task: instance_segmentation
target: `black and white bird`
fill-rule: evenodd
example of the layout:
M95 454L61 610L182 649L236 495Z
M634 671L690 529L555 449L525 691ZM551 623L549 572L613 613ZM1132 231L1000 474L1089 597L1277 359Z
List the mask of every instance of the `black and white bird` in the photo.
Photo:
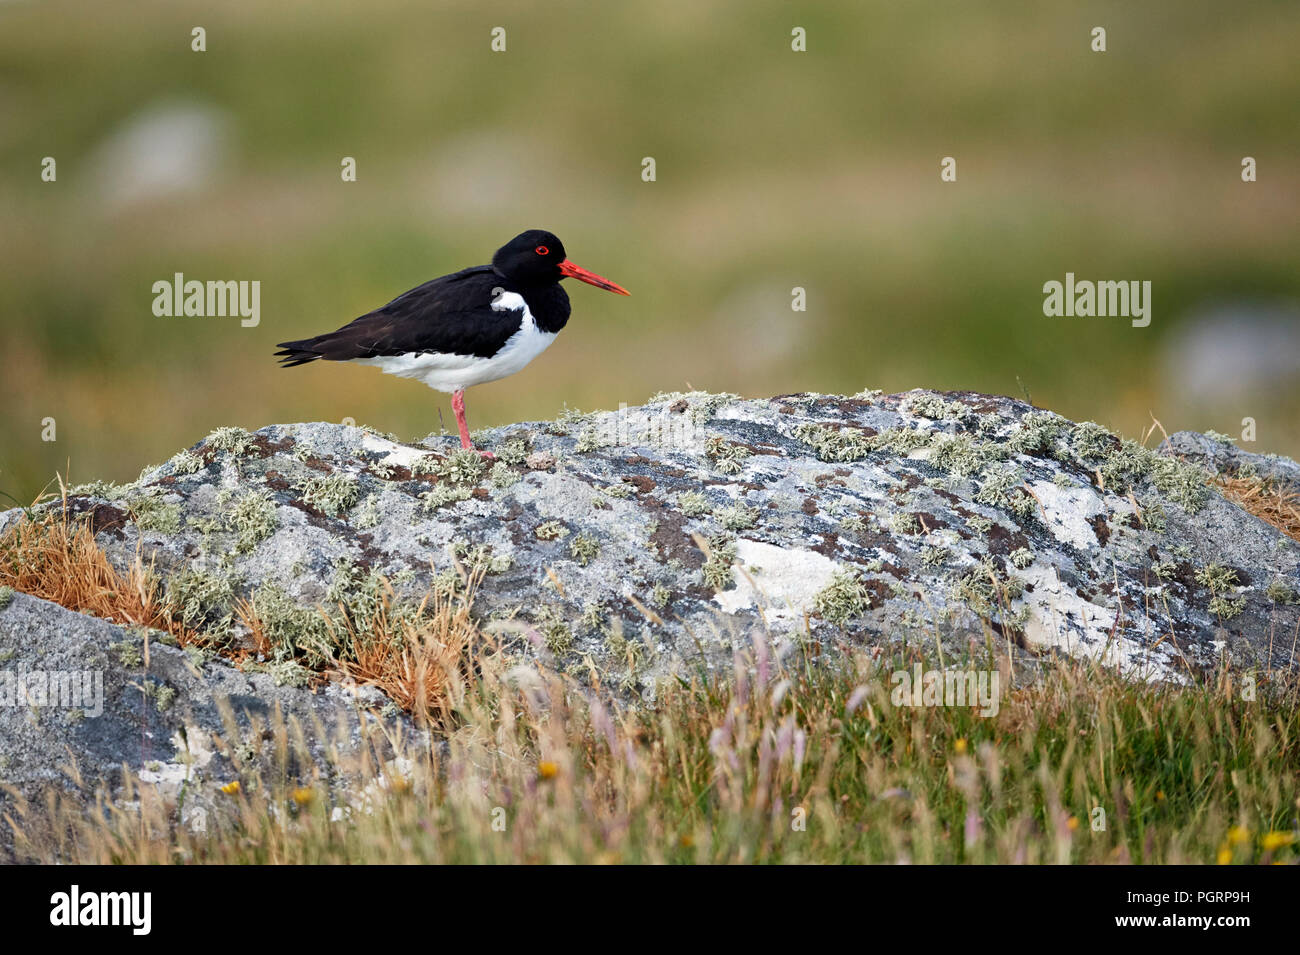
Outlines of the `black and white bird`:
M627 290L568 261L560 239L546 230L528 230L497 250L490 265L476 266L426 282L333 332L279 344L277 355L285 368L321 359L376 366L386 373L419 380L430 387L451 394L463 449L473 449L464 411L464 389L518 372L549 346L570 317L570 302L559 281L568 277L626 296Z

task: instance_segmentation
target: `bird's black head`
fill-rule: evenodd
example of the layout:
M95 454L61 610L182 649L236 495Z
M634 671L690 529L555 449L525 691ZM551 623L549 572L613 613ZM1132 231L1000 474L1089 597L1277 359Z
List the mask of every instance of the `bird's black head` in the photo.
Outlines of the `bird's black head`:
M527 284L546 284L560 281L563 276L560 270L560 264L565 261L566 253L560 240L554 234L544 230L529 230L518 235L494 254L492 264L496 270L512 280Z
M494 254L491 264L498 272L515 282L528 285L554 284L566 277L576 278L591 285L625 295L630 294L618 285L577 266L568 260L562 243L553 233L543 230L529 230L518 235Z

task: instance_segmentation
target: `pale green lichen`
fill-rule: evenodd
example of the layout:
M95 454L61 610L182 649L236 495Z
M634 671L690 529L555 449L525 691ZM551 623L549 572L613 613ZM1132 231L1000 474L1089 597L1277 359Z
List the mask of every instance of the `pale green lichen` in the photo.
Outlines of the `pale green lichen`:
M1023 415L1018 425L1006 439L1006 447L1011 453L1056 457L1060 454L1058 441L1067 432L1067 422L1059 416L1046 412L1034 410Z
M354 505L360 494L360 483L354 476L342 474L311 477L294 486L300 492L303 502L317 509L327 516L337 517Z
M521 479L520 474L503 461L499 460L492 467L488 477L490 482L496 489L506 489L518 483Z
M968 406L959 401L945 399L937 394L925 392L909 397L903 409L916 416L934 420L948 420L963 422L973 419L974 413Z
M864 533L868 530L869 526L867 519L859 514L850 514L840 520L840 526L843 530L853 533L859 534Z
M172 472L177 475L189 475L197 472L204 467L203 459L198 455L187 449L178 453L171 458Z
M597 451L612 444L594 429L589 428L582 431L575 443L574 452L580 454L585 454Z
M579 534L570 543L570 555L582 566L586 566L600 554L600 546L596 539L587 535Z
M487 466L484 458L474 449L460 449L448 454L437 467L437 473L444 479L458 485L474 485L481 478Z
M630 674L634 673L645 652L645 645L639 640L635 638L627 638L620 627L606 634L605 643L613 657L628 664Z
M701 570L704 583L716 591L724 590L734 583L733 565L736 559L736 542L730 535L718 534L708 539L708 556Z
M1268 585L1265 592L1269 600L1277 604L1295 604L1300 603L1300 598L1297 594L1297 590L1281 579L1274 579ZM4 605L1 601L0 606Z
M313 665L323 665L335 657L338 649L325 616L316 609L301 606L275 583L266 583L253 592L251 599L252 610L276 660L286 660L302 655Z
M1033 552L1023 546L1010 553L1009 558L1010 562L1016 567L1020 569L1026 568L1034 562L1035 558Z
M829 583L814 596L813 603L814 611L827 621L837 626L842 626L850 620L863 614L870 609L870 592L856 570L840 568L833 573Z
M743 461L753 453L746 447L732 443L720 436L712 436L705 441L705 454L712 460L714 469L723 474L733 475L741 473L744 468Z
M922 563L928 566L939 566L945 563L949 556L949 552L946 547L939 545L927 545L921 549L920 556Z
M123 666L129 668L135 668L143 665L143 659L140 648L133 640L128 639L119 642L111 643L108 648L115 655Z
M966 519L967 526L977 533L984 534L991 530L994 525L994 521L982 515L974 514Z
M265 665L265 672L271 676L276 686L286 686L300 688L308 685L313 676L313 671L292 660L271 661Z
M555 417L553 423L553 430L559 434L568 434L576 429L590 425L594 420L598 412L583 412L577 409L569 408L566 403Z
M1204 468L1176 457L1163 456L1129 439L1120 439L1105 428L1092 422L1084 422L1073 427L1070 432L1070 447L1082 465L1096 473L1107 490L1121 494L1144 481L1149 481L1168 498L1190 514L1199 511L1208 499L1209 491L1206 485L1209 474Z
M420 508L421 512L431 512L451 504L469 499L473 494L472 488L453 484L439 484L429 491L419 495L421 503Z
M129 509L132 519L141 531L155 531L162 534L171 535L179 533L181 526L181 515L179 503L165 501L158 495L148 495L131 500Z
M534 530L534 534L538 539L549 541L561 539L570 533L568 529L560 522L556 520L550 520L538 525Z
M974 499L978 503L1005 510L1020 518L1028 518L1037 511L1037 503L1034 498L1024 491L1021 473L1014 465L997 469L987 469L980 476L981 486Z
M15 593L14 588L7 586L0 586L0 611L9 605Z
M117 500L133 489L131 485L119 485L109 481L98 480L76 485L68 489L69 497L80 496L86 496L97 497L112 501Z
M462 540L457 540L450 546L451 554L470 568L471 574L478 572L485 574L500 574L509 570L513 563L512 557L505 554L496 554L492 546L485 544L472 545Z
M1154 485L1184 510L1192 514L1203 508L1209 497L1209 490L1205 482L1209 474L1202 468L1177 458L1160 457L1153 454L1152 472L1151 479Z
M1070 448L1075 456L1085 461L1099 461L1114 450L1120 441L1111 431L1094 422L1086 421L1074 425L1069 432Z
M836 429L811 423L805 423L795 428L793 434L796 440L812 448L816 456L821 460L831 462L850 462L865 458L875 447L870 436L859 430L850 428Z
M698 491L685 491L678 495L677 502L681 513L688 518L696 518L712 512L712 505L706 495Z
M1195 571L1195 579L1214 593L1224 592L1238 585L1238 579L1236 571L1216 563L1211 563Z
M560 611L556 607L547 606L537 613L535 623L544 640L546 648L559 657L572 649L574 640L572 630Z
M1232 597L1225 595L1215 595L1209 603L1208 608L1211 613L1224 620L1231 619L1241 614L1245 607L1245 598L1241 596Z
M912 514L902 511L894 511L888 518L890 527L895 533L908 535L920 533L921 529L918 519Z
M1005 583L999 576L996 568L988 558L983 558L975 567L958 579L954 591L956 598L965 604L980 617L988 617L993 613L1003 594L1010 596L1005 589Z
M531 442L528 438L521 436L512 436L495 449L495 453L498 463L519 467L524 465L527 457L531 450Z
M661 608L665 607L671 598L671 591L661 583L656 583L650 595L650 602L653 606Z
M968 434L949 435L941 434L936 436L931 445L931 462L958 478L978 473L993 463L1003 459L1008 455L1005 450L991 442L980 440Z
M243 428L235 427L221 427L212 432L206 439L208 446L235 456L241 456L249 452L253 445L253 435Z
M410 464L409 469L413 477L435 476L439 474L443 459L432 453L424 453L412 460Z
M276 507L267 492L260 490L253 490L238 499L229 512L228 523L237 535L235 550L239 553L250 553L258 544L272 535L278 526L279 519Z
M757 523L759 512L757 508L746 506L741 502L714 510L714 518L727 530L736 531L751 528Z
M212 636L224 637L230 629L233 619L231 608L235 590L234 580L229 576L190 567L175 574L167 581L167 599L169 607L183 626L189 629L202 630Z
M935 432L905 427L897 427L886 430L867 440L874 450L888 451L905 456L918 449L929 446L936 436Z
M404 620L413 620L419 615L419 605L412 603L390 602L388 598L392 590L390 584L377 569L366 569L347 557L340 557L334 563L334 577L326 593L327 602L339 608L358 633L371 631L378 615L382 610L391 629Z
M1211 613L1225 620L1237 617L1244 609L1246 599L1242 596L1235 596L1230 593L1239 583L1236 571L1216 563L1211 563L1195 571L1195 579L1212 592L1208 608Z
M692 423L701 427L714 417L719 409L729 403L741 400L740 396L729 393L712 393L701 391L686 392L658 393L649 399L648 404L675 404L680 401L685 401Z
M353 525L359 529L368 529L376 527L381 523L382 519L379 509L379 497L375 494L369 494L361 503L353 513Z
M246 661L240 668L247 673L264 673L271 676L276 686L302 687L308 685L313 676L313 671L292 659L278 659L267 661Z

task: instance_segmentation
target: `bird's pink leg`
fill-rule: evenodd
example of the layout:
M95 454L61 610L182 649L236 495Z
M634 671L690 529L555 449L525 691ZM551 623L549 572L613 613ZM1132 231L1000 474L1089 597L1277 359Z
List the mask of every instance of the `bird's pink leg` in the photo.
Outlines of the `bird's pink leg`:
M460 436L462 449L476 450L470 438L466 420L464 400L464 390L453 392L452 401L452 406L456 419ZM489 452L477 451L482 456L490 459L495 457Z

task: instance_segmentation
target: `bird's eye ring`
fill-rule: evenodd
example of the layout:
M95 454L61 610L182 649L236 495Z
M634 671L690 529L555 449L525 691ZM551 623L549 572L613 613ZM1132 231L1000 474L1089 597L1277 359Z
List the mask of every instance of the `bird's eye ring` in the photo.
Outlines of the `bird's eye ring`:
M543 245L536 247L535 252L539 255L545 255L549 254L549 250L546 246Z

